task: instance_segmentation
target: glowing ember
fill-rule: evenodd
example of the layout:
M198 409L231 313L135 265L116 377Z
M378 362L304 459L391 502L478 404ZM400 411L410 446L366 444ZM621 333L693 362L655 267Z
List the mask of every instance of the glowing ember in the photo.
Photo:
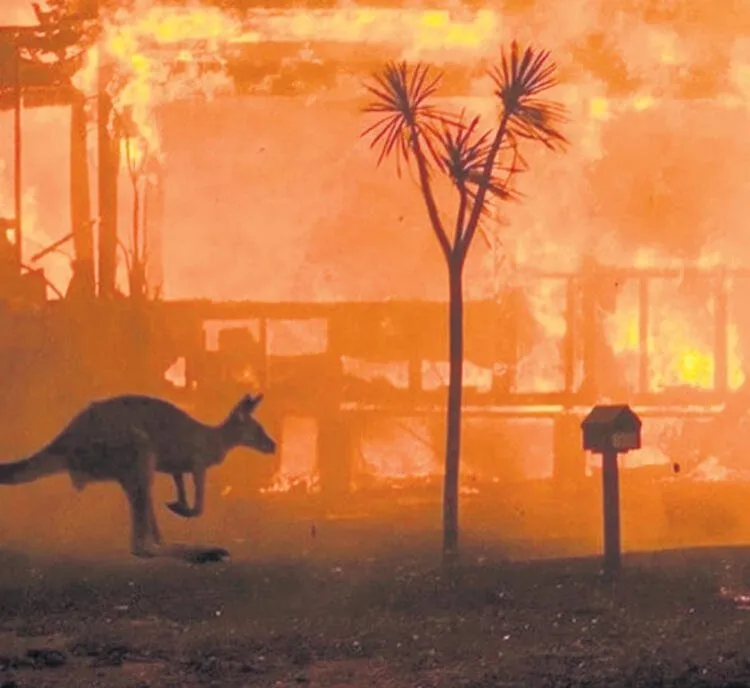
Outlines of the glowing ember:
M289 11L255 9L247 14L250 29L232 41L254 43L264 41L310 41L356 43L378 43L408 46L403 57L410 59L423 56L426 52L464 51L476 55L477 51L488 53L496 48L500 14L490 10L480 10L463 20L446 10L387 9L362 7L352 9Z
M652 303L652 321L649 325L648 345L650 368L649 384L652 391L658 391L670 387L689 386L702 389L711 389L714 385L714 355L713 328L707 325L712 309L702 312L696 309L690 300L678 298L676 294L662 291L662 304L656 297ZM640 332L637 289L622 288L619 293L616 311L607 317L607 335L614 352L624 360L635 360L639 351ZM745 380L738 351L739 335L736 325L730 323L728 327L728 382L730 389L738 389ZM630 382L632 387L635 379L631 368ZM659 297L659 289L653 289L655 296Z
M421 419L400 419L392 422L387 421L368 423L363 429L359 448L361 481L373 476L390 479L428 477L438 474L440 470L440 463L434 449L431 445L431 438L428 425Z
M741 592L737 590L722 586L719 591L720 598L733 601L738 609L744 611L750 611L750 594L746 592Z
M286 417L284 422L283 437L281 443L281 463L280 468L274 476L270 485L260 491L265 494L284 493L292 491L311 492L317 491L319 487L316 459L316 447L318 434L316 421L309 418Z
M268 487L259 489L262 494L281 494L294 492L311 493L315 493L319 491L320 487L317 477L307 476L292 476L281 474L276 474Z

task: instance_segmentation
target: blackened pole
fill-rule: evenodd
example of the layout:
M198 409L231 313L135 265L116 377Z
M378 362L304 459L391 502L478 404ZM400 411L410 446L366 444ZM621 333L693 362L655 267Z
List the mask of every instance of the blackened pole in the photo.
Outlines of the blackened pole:
M604 537L604 573L610 575L618 573L620 569L621 557L620 526L618 457L617 451L611 450L603 453L602 458L602 481L603 503Z
M15 245L19 269L22 262L22 198L23 194L22 185L22 80L20 45L19 47L20 35L16 34L15 86L14 133L14 172L15 220Z
M82 94L76 94L71 105L70 144L70 201L71 231L75 249L76 265L75 269L80 292L88 298L95 296L94 244L91 217L88 162L87 157L87 140L85 102Z
M98 60L97 128L98 132L98 163L99 249L99 297L110 298L114 295L116 274L117 226L117 193L118 155L115 147L117 139L109 134L109 123L111 112L111 102L107 90L106 67L103 63L102 49L100 45Z

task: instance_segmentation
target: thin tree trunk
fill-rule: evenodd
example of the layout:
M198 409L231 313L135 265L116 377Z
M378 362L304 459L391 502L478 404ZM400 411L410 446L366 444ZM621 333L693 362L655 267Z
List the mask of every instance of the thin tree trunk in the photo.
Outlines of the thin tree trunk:
M447 413L445 472L443 500L443 559L445 564L455 563L458 557L459 523L459 477L463 372L463 317L462 264L454 259L449 265L449 379Z

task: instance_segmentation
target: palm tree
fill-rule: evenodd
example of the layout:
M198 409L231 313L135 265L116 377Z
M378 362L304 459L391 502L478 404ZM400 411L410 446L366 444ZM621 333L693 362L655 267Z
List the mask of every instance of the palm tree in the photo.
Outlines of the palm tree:
M565 107L540 96L556 84L556 66L547 52L528 47L522 51L514 41L509 50L502 49L500 64L489 72L501 110L497 127L481 131L479 117L468 119L462 114L457 117L438 108L433 102L442 74L432 75L429 67L421 63L411 66L404 62L391 62L372 76L373 82L365 85L373 98L363 112L378 114L378 119L361 134L371 137L371 148L379 148L378 166L387 156L395 156L399 177L402 162L416 165L420 187L431 226L447 264L449 281L449 375L443 509L443 556L446 563L454 562L458 556L459 522L458 508L463 368L463 271L467 254L481 222L488 214L490 199L509 200L519 196L512 186L516 173L526 168L518 151L522 139L539 142L552 149L562 149L567 141L557 128L565 119ZM458 200L452 237L448 233L439 212L432 184L435 171L447 177L455 188Z

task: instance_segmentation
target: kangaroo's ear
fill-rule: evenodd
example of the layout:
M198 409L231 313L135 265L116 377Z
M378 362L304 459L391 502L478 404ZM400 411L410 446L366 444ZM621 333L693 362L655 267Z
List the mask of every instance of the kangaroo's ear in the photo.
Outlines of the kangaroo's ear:
M241 399L237 406L237 410L240 414L250 416L264 397L261 393L257 397L253 397L250 393Z

